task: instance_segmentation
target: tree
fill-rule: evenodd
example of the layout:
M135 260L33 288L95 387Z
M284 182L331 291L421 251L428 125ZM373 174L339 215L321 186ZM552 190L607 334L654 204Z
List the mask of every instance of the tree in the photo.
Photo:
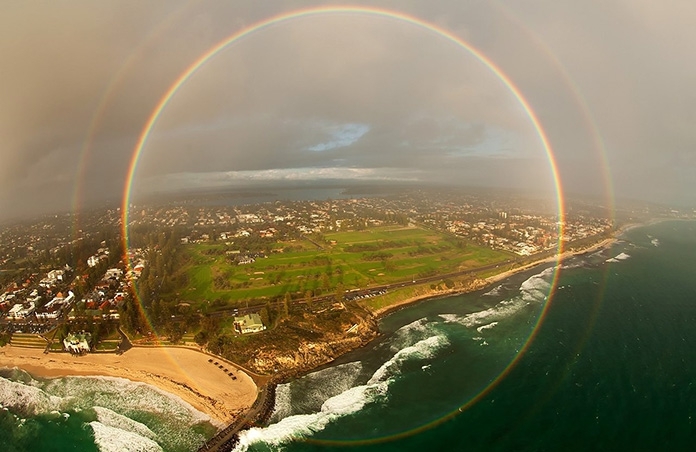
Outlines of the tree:
M208 342L208 338L209 336L207 332L203 330L200 330L194 337L194 341L198 344L202 346L206 344Z
M322 276L322 289L326 291L327 290L330 288L330 279L329 274L325 273L323 273Z
M343 302L345 297L345 288L343 284L339 283L336 288L335 298L337 302Z
M285 318L288 318L289 316L289 311L290 295L287 291L284 296L283 304L284 306L284 314Z
M268 327L270 327L270 317L269 310L266 306L260 310L259 315L262 322L262 323Z

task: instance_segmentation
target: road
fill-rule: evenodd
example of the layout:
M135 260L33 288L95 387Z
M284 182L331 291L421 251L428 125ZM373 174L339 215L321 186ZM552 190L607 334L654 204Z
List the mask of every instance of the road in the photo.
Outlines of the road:
M511 259L483 266L451 273L433 275L428 277L416 278L395 283L372 286L367 287L356 290L353 292L367 291L391 290L411 286L438 281L449 278L460 277L494 269L500 267L520 262L524 259L519 258L517 259ZM229 308L208 314L210 317L225 317L231 315L244 315L250 313L257 312L264 307L266 303L244 307ZM305 299L295 300L292 302L305 304L309 302L313 302L328 301L335 298L335 294L329 294L311 298L310 300ZM282 306L283 301L271 302L272 306L277 307Z

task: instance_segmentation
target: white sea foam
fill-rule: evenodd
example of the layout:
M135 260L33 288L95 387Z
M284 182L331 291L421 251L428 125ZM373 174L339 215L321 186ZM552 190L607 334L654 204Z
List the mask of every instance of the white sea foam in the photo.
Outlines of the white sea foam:
M414 332L421 332L426 331L428 322L426 318L421 318L408 324L403 326L396 331L395 334L401 334L405 335L410 334Z
M313 389L311 395L319 406L327 400L343 392L356 385L359 376L362 370L362 362L356 361L336 366L330 367L306 375L302 380L303 383ZM304 398L307 399L309 394L304 390Z
M387 380L397 372L404 361L415 358L422 359L432 358L437 351L450 343L444 335L436 335L420 341L411 346L404 348L396 353L393 357L382 365L373 375L368 382L368 385Z
M527 303L518 298L511 303L500 303L488 309L468 314L462 317L458 317L456 322L461 324L469 328L472 328L498 321L514 314L523 308Z
M435 331L431 322L429 322L427 318L421 318L402 327L395 331L388 343L391 351L396 352L413 343L419 340L432 335Z
M445 322L446 323L451 323L458 322L461 318L461 317L455 314L439 314L438 316L442 318Z
M49 394L40 388L13 381L0 377L0 401L3 407L9 408L10 410L22 413L23 415L32 416L53 411L60 411L65 404L63 398Z
M630 255L623 252L612 258L606 260L605 262L610 263L616 263L627 259L631 257Z
M651 244L655 246L656 247L657 247L661 244L660 243L659 239L655 238L654 237L651 241Z
M574 259L574 260L566 262L567 263L562 264L561 268L566 269L571 269L584 267L587 263L585 261L578 259Z
M274 446L284 443L290 440L305 437L322 430L335 419L355 413L361 410L368 404L385 398L389 386L402 363L410 359L425 359L433 357L437 350L448 344L446 337L441 335L429 337L399 351L376 371L365 385L354 386L326 400L322 405L319 411L311 414L299 414L286 417L276 423L264 428L253 428L240 433L236 451L246 451L253 444L259 442Z
M323 387L332 389L336 394L340 393L353 386L357 377L362 369L362 364L359 360L340 365L323 369L306 375L303 379L312 382L320 383Z
M497 296L501 295L503 287L502 285L499 285L497 286L491 290L483 294L482 296Z
M73 397L78 396L86 406L102 406L112 409L116 406L127 407L131 410L159 413L167 413L167 416L188 426L203 422L216 423L209 416L197 410L191 405L178 396L162 390L157 387L140 382L135 382L124 378L95 376L86 377L77 376L50 380L44 388L47 392L63 397Z
M495 327L498 323L499 322L491 322L491 323L481 326L476 329L479 333L480 334L485 330L487 330Z
M551 283L545 279L553 277L555 269L554 267L550 267L537 274L532 276L522 283L520 287L522 299L528 302L541 301L545 300L551 287Z
M288 384L279 385L276 391L276 401L270 421L275 422L294 414L302 414L320 410L323 403L330 398L342 393L356 385L362 369L362 362L356 361L320 370L309 374Z
M440 317L444 319L446 323L459 323L469 328L478 328L483 325L494 324L517 313L528 305L543 302L545 301L551 288L551 284L547 279L553 278L555 267L550 267L524 281L520 286L520 290L519 295L501 301L494 306L484 310L475 312L462 316L451 314L440 314Z
M290 383L284 383L286 384L281 384L276 387L275 396L275 402L273 411L269 419L272 424L292 414L292 393Z
M157 436L148 426L117 413L107 408L96 406L93 409L97 415L97 420L105 426L117 428L126 431L154 440L156 440Z
M301 438L322 430L331 422L336 419L359 411L367 404L385 395L388 383L382 382L372 385L362 385L351 388L344 392L327 400L322 406L320 411L316 413L295 415L284 418L279 422L264 428L254 428L241 432L239 436L239 443L235 449L237 451L246 451L250 445L259 442L272 445L277 445L296 438Z
M198 411L178 397L161 390L153 386L124 379L107 377L65 377L46 380L36 380L20 372L14 372L9 375L11 380L0 378L0 403L12 412L30 416L71 411L77 412L95 407L104 407L113 413L111 422L104 417L110 415L104 411L95 410L102 426L128 430L140 436L155 435L164 447L183 450L196 449L205 439L202 432L192 427L206 420L214 425L222 425L216 421L210 421L208 416ZM128 418L134 415L146 414L152 417L151 433L145 433L145 426Z
M93 430L95 442L100 452L162 452L163 450L156 442L151 439L141 436L135 433L110 426L107 426L97 421L93 421L89 423Z

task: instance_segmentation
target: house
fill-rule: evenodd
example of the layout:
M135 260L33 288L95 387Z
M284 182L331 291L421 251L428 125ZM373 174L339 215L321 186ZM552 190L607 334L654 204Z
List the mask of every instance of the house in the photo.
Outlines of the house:
M49 288L64 280L65 270L51 270L46 277L42 279L39 283L40 287Z
M117 268L112 268L107 270L105 274L103 279L105 280L112 279L112 278L118 280L123 276L123 271Z
M36 317L41 320L53 320L59 318L64 310L70 307L75 300L75 294L70 290L67 297L63 297L63 294L59 292L55 297L36 313Z
M63 344L66 351L75 354L83 354L90 351L90 347L91 337L90 333L83 332L78 334L70 334L63 340Z
M243 316L234 318L234 326L237 331L241 334L255 333L262 331L266 329L258 313L252 313Z
M20 304L16 304L12 307L8 313L8 318L17 319L22 319L27 317L34 313L35 309L35 304L31 302L30 303Z

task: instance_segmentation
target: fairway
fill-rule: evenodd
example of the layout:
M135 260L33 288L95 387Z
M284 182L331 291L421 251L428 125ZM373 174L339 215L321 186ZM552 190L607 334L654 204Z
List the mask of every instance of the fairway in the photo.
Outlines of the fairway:
M335 293L341 290L359 289L417 278L466 270L506 260L510 254L466 242L462 239L419 227L383 226L360 231L328 233L324 235L325 242L316 244L307 240L276 242L270 255L256 257L254 262L238 264L238 256L244 255L244 250L235 250L233 246L218 244L185 245L186 265L179 270L187 275L188 283L184 298L193 302L221 300L225 302L240 303L253 300L278 298L289 292L295 297L314 296Z

